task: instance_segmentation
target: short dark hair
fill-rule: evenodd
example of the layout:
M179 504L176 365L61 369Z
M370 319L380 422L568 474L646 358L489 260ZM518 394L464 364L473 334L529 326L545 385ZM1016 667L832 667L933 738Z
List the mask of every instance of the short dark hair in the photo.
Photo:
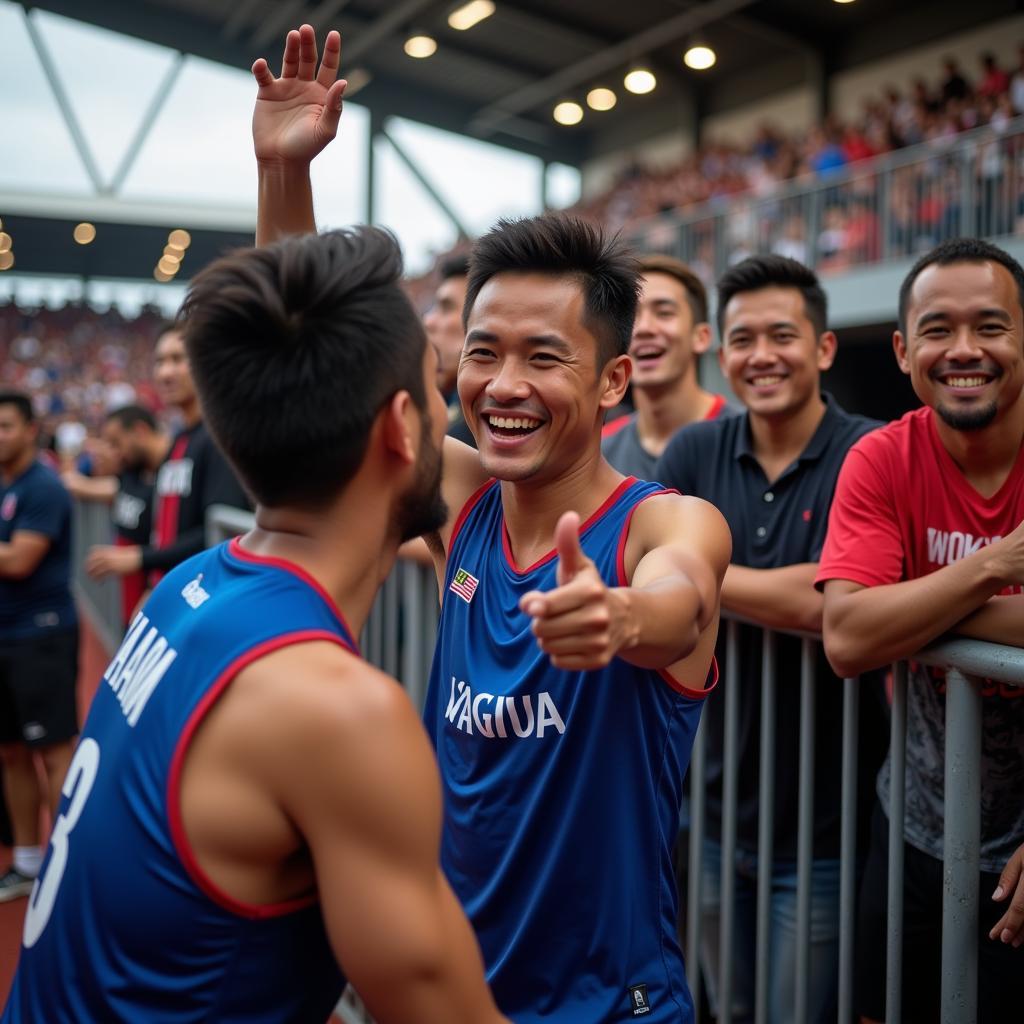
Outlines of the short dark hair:
M493 277L504 272L545 274L554 277L569 277L579 280L584 296L583 324L598 340L598 368L609 360L628 351L635 317L639 291L639 265L617 236L607 240L601 228L581 219L560 214L543 214L532 218L503 219L477 241L470 256L466 299L463 314L464 327L481 288Z
M24 421L28 424L35 422L35 414L30 396L25 392L13 389L0 390L0 406L9 405L16 407Z
M717 285L718 296L717 323L720 337L724 340L725 308L735 295L768 287L791 287L799 291L804 299L805 314L819 336L827 330L828 317L827 298L815 273L800 262L780 255L762 254L745 259L724 273Z
M145 424L150 430L156 430L157 424L154 414L146 407L139 405L131 404L116 409L108 413L104 422L116 421L122 428L129 430L140 423Z
M166 334L173 333L182 333L182 324L177 320L165 320L160 321L157 325L153 335L153 341L154 347Z
M264 506L320 505L337 495L360 467L378 410L397 392L405 389L426 416L426 398L422 360L427 340L422 324L401 286L402 256L394 235L379 228L359 227L322 234L290 237L261 249L242 249L220 259L196 275L181 310L186 344L206 423L212 435L257 501Z
M456 278L464 278L469 276L469 256L465 253L446 256L438 265L438 275L441 282Z
M661 273L675 278L684 288L694 323L705 323L708 319L708 306L706 289L702 281L692 269L682 261L666 254L653 253L639 256L639 263L642 274L653 273Z
M906 320L912 288L918 276L930 265L944 266L962 262L975 263L994 262L1008 270L1016 282L1019 302L1024 310L1024 268L1009 253L987 241L975 238L955 238L943 242L918 259L904 279L900 287L898 305L898 326L901 333L906 333Z

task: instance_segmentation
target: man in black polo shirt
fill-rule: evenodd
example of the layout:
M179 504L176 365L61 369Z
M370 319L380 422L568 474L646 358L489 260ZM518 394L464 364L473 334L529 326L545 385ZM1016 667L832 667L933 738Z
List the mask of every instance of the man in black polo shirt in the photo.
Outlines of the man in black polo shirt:
M205 548L205 517L208 508L216 503L249 510L252 506L225 458L216 447L205 428L181 333L175 325L168 323L157 337L154 377L158 392L165 404L178 410L185 425L174 437L169 452L156 472L151 543L122 546L107 545L94 547L86 558L86 569L92 577L102 579L112 574L122 576L143 570L151 587L166 571Z
M0 392L0 757L3 761L5 796L13 827L14 864L0 879L0 902L28 894L42 863L39 828L42 797L35 757L38 753L45 769L50 807L55 815L78 727L76 701L78 646L77 616L70 591L71 500L56 474L37 459L37 428L29 396L12 390Z
M670 442L655 471L658 481L716 504L731 525L734 555L723 584L722 609L774 628L820 632L822 601L813 584L837 476L849 446L879 423L847 413L819 389L820 374L833 364L837 337L827 329L826 298L814 274L799 263L780 256L756 256L732 268L719 282L718 326L721 337L720 365L747 414L684 427ZM770 957L770 1022L792 1021L795 1017L796 877L799 768L800 640L781 636L777 640L777 689L774 827L770 949L759 952ZM815 708L814 847L811 921L810 1022L834 1020L838 957L839 868L842 687L820 654ZM739 648L739 798L737 834L733 1020L737 1023L753 1020L761 696L761 631L742 626ZM707 710L708 843L704 852L702 958L713 1003L717 1002L721 852L724 699L718 692L709 698ZM724 628L716 652L725 671Z

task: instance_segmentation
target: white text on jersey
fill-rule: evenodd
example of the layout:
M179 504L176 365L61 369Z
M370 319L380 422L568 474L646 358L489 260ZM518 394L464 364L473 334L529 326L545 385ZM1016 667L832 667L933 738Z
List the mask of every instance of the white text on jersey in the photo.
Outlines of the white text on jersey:
M474 695L469 685L452 677L450 697L444 717L458 729L470 735L476 733L486 738L530 737L543 738L547 729L554 728L560 735L565 733L565 724L550 694L546 690L536 694L536 713L534 709L534 698L530 694L519 697L498 695L482 692Z
M113 691L130 726L134 727L151 696L178 654L155 627L145 628L150 625L148 618L140 612L132 623L121 645L103 677Z

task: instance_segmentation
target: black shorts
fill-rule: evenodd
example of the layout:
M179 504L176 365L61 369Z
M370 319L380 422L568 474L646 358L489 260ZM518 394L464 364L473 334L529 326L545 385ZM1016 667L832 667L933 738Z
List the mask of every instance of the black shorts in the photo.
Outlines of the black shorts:
M943 863L904 842L903 971L902 1007L904 1024L935 1024L940 1018ZM887 924L888 820L876 800L871 826L871 838L859 898L856 981L857 1012L872 1020L885 1021ZM1021 1019L1024 997L1024 951L991 939L987 935L1008 907L1010 901L994 902L991 898L1000 874L981 872L979 887L978 1023L987 1024Z
M22 742L34 747L43 747L72 739L78 732L76 693L78 669L78 629L72 628L37 636L0 643L0 743Z

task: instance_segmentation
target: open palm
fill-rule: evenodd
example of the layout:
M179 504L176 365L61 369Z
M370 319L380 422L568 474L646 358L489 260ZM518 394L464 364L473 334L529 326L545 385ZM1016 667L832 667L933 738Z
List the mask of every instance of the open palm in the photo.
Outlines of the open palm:
M280 161L311 161L337 134L346 81L336 81L340 58L340 35L334 30L325 39L323 59L317 72L317 49L314 29L307 24L287 34L280 77L275 78L264 59L260 58L253 64L252 71L259 87L252 123L255 154L260 163Z

